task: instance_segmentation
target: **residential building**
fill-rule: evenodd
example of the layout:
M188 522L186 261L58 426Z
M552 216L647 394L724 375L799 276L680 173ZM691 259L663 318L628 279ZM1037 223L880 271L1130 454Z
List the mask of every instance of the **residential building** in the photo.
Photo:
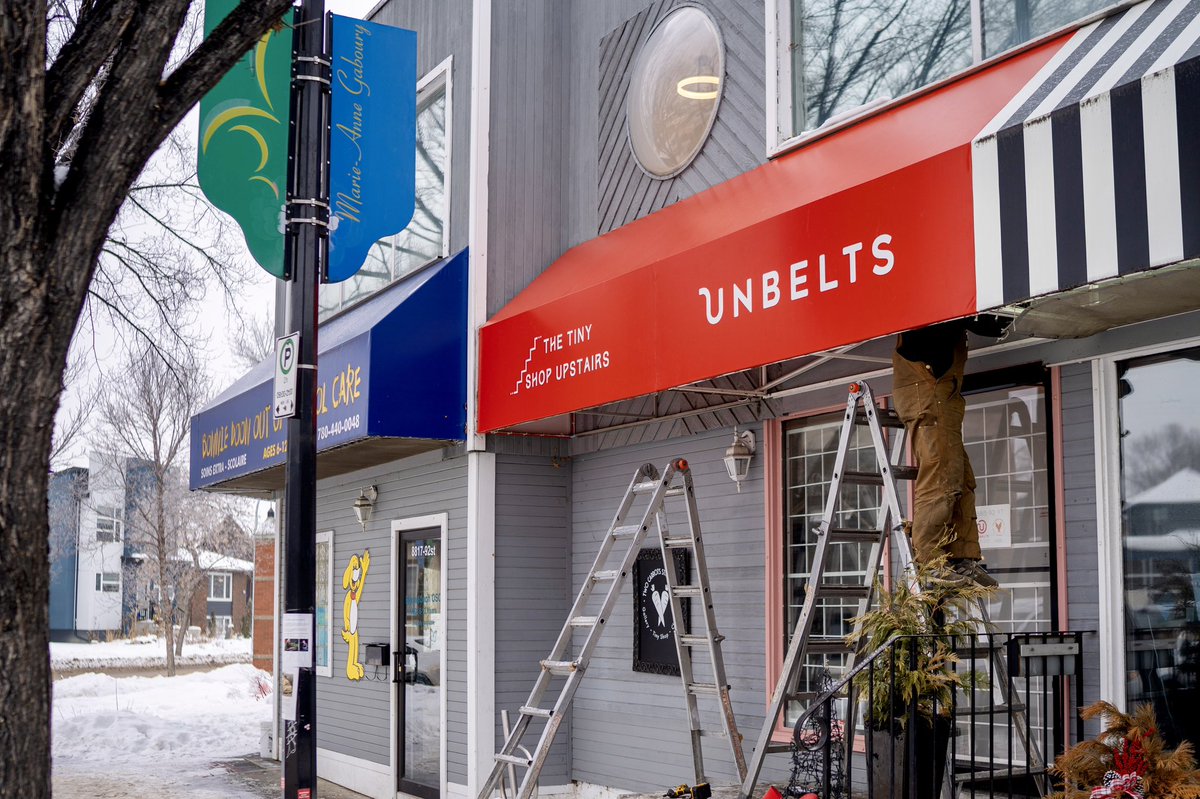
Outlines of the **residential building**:
M1087 630L1083 696L1125 706L1152 700L1169 741L1200 740L1193 630L1197 586L1193 537L1200 428L1188 399L1200 385L1200 127L1200 16L1195 5L1168 0L1133 3L880 3L844 18L825 0L402 3L389 0L372 19L417 30L427 142L440 141L433 224L438 245L409 261L397 239L382 242L365 277L325 290L320 383L327 397L350 377L362 392L318 417L318 766L323 776L372 796L477 797L501 739L499 710L516 714L563 625L624 490L639 467L685 457L692 468L737 722L748 743L759 730L806 584L848 383L865 380L886 399L895 333L988 311L1014 319L1001 339L971 339L964 438L977 478L977 505L997 533L985 543L986 563L1002 585L990 613L1003 632ZM633 603L619 603L541 773L542 794L658 789L690 779L692 760L679 679L632 668ZM281 427L220 455L204 455L203 436L268 409L270 362L254 369L195 418L192 487L278 494L282 487ZM739 431L756 442L747 478L732 482L721 461ZM739 781L725 742L704 742L708 775L719 784ZM363 662L369 642L386 644L411 680ZM833 640L848 630L849 602L828 604L823 634ZM838 578L863 581L860 550L840 555ZM843 655L815 656L809 674L841 669ZM1066 708L1049 722L1060 743L1072 735ZM788 763L773 759L763 777L786 780ZM358 617L353 638L340 631L352 605Z

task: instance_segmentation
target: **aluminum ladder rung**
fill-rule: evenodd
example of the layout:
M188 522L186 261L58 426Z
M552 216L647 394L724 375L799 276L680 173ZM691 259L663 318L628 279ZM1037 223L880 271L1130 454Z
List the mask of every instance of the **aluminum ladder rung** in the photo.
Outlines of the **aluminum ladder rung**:
M858 584L824 583L819 585L816 589L820 597L856 599L863 599L870 595L871 586Z
M543 670L547 671L555 675L561 676L573 674L580 669L579 661L575 660L571 661L561 661L541 660L540 664Z
M626 538L635 536L643 530L642 525L625 525L612 528L610 535L614 538Z
M904 424L897 413L891 409L877 409L875 414L879 421L881 427L896 429L904 429ZM867 415L864 411L858 411L855 416L855 424L860 426L870 424Z
M709 643L719 643L725 640L724 635L681 635L679 638L681 643L685 646L693 647L706 645Z
M657 489L662 481L655 480L653 481L644 481L634 484L633 491L636 494L650 493ZM670 497L681 496L684 492L684 487L669 487L664 493L665 496Z
M603 570L595 572L591 575L591 580L594 582L598 582L613 581L625 575L620 569L614 569L612 570Z
M672 593L679 598L700 598L706 591L699 586L689 585L680 585L672 589Z
M697 695L720 695L720 688L715 684L711 683L690 683L687 687L688 692Z
M872 544L881 540L881 532L876 530L863 530L851 528L833 528L827 534L830 544Z
M519 713L532 717L549 718L554 715L554 711L555 710L522 705L519 709Z
M570 618L568 624L573 627L592 627L599 621L603 624L603 620L596 616L578 616Z
M685 548L692 547L694 543L692 538L688 537L672 537L663 539L663 546L667 548Z
M501 753L496 753L493 758L498 762L526 767L532 766L533 760L529 758L514 755L510 755Z
M817 655L826 655L847 654L852 652L852 648L841 638L831 638L827 639L810 639L805 649L806 653Z
M847 470L840 475L843 482L851 484L874 486L884 486L884 475L878 472ZM916 467L901 465L893 465L891 469L893 480L914 480L917 475Z

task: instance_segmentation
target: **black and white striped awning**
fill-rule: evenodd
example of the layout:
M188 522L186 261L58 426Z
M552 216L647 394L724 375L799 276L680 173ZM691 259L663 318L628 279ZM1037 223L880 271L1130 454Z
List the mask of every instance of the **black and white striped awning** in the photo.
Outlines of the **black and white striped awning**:
M1200 0L1148 0L1078 30L974 140L972 161L978 308L987 309L1105 279L1200 256Z

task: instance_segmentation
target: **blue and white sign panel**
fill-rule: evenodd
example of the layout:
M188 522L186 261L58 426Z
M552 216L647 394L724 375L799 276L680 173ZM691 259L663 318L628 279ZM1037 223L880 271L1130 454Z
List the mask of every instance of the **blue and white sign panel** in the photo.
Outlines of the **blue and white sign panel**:
M331 233L327 283L341 282L355 275L365 261L372 245L379 239L400 232L411 222L415 203L417 35L412 31L332 14L332 83L330 149L330 188L331 214L338 221Z

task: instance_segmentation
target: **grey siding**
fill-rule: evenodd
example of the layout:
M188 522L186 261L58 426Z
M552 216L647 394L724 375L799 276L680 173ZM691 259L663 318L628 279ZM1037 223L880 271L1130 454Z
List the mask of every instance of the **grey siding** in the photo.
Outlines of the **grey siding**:
M438 513L448 513L446 612L447 673L443 689L447 691L448 772L452 782L465 782L466 720L465 626L466 522L467 473L465 457L446 457L432 453L319 482L317 531L333 530L333 622L332 677L318 679L318 747L381 764L391 763L390 673L374 674L370 667L363 681L349 681L345 672L348 647L340 638L343 598L340 580L351 556L370 548L371 561L359 608L359 643L390 641L393 622L391 616L392 520ZM362 486L377 484L380 495L365 533L350 509Z
M597 169L599 182L596 233L605 233L764 163L764 10L762 2L698 3L715 18L725 44L725 80L717 117L710 136L693 163L677 176L664 180L651 178L639 168L626 140L625 106L631 69L637 52L661 19L684 3L679 0L659 0L606 35L600 44L598 106L599 120Z
M600 452L576 458L573 465L572 544L572 589L577 591L591 566L601 540L636 468L646 461L660 467L674 457L686 457L692 466L719 631L726 636L723 649L739 731L752 743L761 726L767 697L765 681L765 608L762 462L756 459L741 493L737 493L720 460L733 432L728 428L687 437ZM572 714L572 777L581 781L640 791L660 790L667 783L692 780L691 752L680 678L632 672L632 586L626 585L577 695ZM707 774L718 783L736 783L736 771L725 739L716 735L704 741ZM714 702L701 699L704 727L716 733L720 728ZM787 758L771 758L764 779L787 778L778 769ZM678 513L671 513L672 525L684 524Z
M1065 543L1068 578L1067 583L1068 617L1066 621L1069 629L1095 631L1099 629L1098 547L1096 509L1096 483L1093 398L1090 363L1068 365L1061 369L1062 434L1062 466ZM1084 701L1092 701L1100 696L1100 675L1096 636L1089 636L1085 641L1084 678Z
M451 117L452 139L450 151L451 165L450 253L455 253L468 245L470 94L472 23L472 0L394 0L380 7L371 19L376 22L401 27L418 32L418 75L423 76L449 56L453 56L452 84L453 102Z
M726 47L726 86L712 135L692 166L668 182L647 179L628 155L624 129L624 95L631 55L653 20L677 3L665 0L649 5L643 0L562 3L554 0L533 0L519 4L496 4L493 9L490 167L488 314L494 314L566 250L611 229L754 168L765 161L764 60L764 8L761 0L705 4L719 24ZM631 24L624 40L612 37ZM603 221L600 208L612 208ZM602 42L616 49L606 54Z
M571 462L559 458L503 455L496 459L496 625L495 634L496 660L495 685L497 710L508 709L514 723L518 708L525 703L539 673L538 661L547 657L563 625L572 600L570 574L570 516ZM561 727L539 780L542 786L559 785L569 782L569 721ZM542 729L540 720L524 739L530 749ZM496 738L497 750L504 739L497 719Z

